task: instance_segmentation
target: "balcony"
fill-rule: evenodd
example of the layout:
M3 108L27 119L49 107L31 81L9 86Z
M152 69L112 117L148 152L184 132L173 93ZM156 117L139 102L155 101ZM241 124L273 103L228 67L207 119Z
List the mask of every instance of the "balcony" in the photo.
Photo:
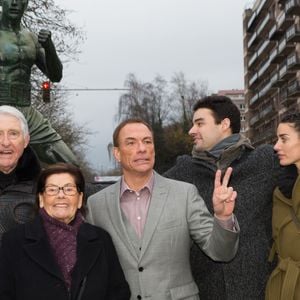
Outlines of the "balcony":
M249 86L251 86L258 78L258 74L256 73L250 78L249 82Z
M269 53L269 51L274 47L274 43L272 40L271 43L268 39L264 41L258 49L257 51L257 55L260 56L264 53L270 54Z
M282 61L283 57L283 55L278 55L278 48L274 48L270 54L269 59L270 59L270 63L278 63Z
M295 24L293 25L287 29L286 34L287 43L288 42L300 42L300 26Z
M266 60L265 62L261 67L260 69L259 67L258 73L258 77L262 77L262 76L266 71L269 67L270 65L270 59Z
M257 17L257 15L255 11L254 11L248 22L247 27L247 31L250 32L251 32L254 27L257 23L257 21L258 21L256 17Z
M297 71L300 69L300 61L299 56L296 52L294 53L287 58L287 66L288 70L292 70L296 72Z
M278 40L281 38L284 33L284 31L279 29L278 28L277 24L274 24L270 31L269 30L268 38L269 36L269 40L273 41Z
M271 114L274 113L275 110L272 104L269 105L260 112L260 116L262 119L267 117Z
M255 52L251 57L249 60L248 65L249 68L254 62L257 58L257 52Z
M286 39L287 38L283 38L279 43L278 47L278 51L277 55L281 56L285 56L289 53L294 49L295 49L295 45L292 43L288 43Z
M286 15L286 13L284 12L278 16L276 20L277 22L277 26L278 30L282 30L284 31L290 26L294 23L294 18L292 16Z
M247 46L248 44L248 50L253 44L254 46L254 42L255 42L257 37L257 33L255 31L249 40Z
M250 98L249 102L249 106L251 106L257 101L259 97L259 96L257 92L252 98Z
M288 70L288 68L286 62L280 67L279 72L279 78L283 80L287 80L286 81L293 77L296 71L292 70Z
M285 10L286 14L297 15L299 15L300 13L300 1L298 0L288 0L285 5Z
M295 102L295 96L291 97L293 96L289 95L288 88L285 88L280 91L279 103L285 106L288 106L294 102Z
M257 31L257 35L263 35L269 30L273 20L271 16L271 13L268 13L259 26L258 25Z
M290 84L289 85L287 89L288 96L292 98L293 97L299 97L300 95L300 85L298 81L296 80L294 81Z
M249 123L251 127L252 126L259 120L259 117L260 119L259 113L255 115L250 119Z

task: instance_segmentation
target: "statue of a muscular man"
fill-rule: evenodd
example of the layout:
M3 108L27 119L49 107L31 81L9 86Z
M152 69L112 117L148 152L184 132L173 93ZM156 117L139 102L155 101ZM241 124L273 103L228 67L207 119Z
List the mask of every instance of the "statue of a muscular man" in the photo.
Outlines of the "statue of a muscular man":
M51 39L51 32L43 29L39 32L38 36L22 27L21 20L28 4L28 0L2 0L2 11L0 23L0 105L10 105L15 106L23 112L28 122L31 139L30 143L38 155L41 161L48 163L53 163L61 161L77 164L77 160L71 151L63 141L61 137L51 126L48 120L44 118L42 114L36 110L31 105L31 86L30 79L32 66L35 65L53 82L59 82L62 77L62 65L60 60L57 55L55 47Z

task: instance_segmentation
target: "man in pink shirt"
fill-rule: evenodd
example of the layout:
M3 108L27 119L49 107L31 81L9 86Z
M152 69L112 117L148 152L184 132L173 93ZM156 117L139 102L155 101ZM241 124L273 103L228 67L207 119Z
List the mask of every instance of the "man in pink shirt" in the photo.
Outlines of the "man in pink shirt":
M113 136L115 158L121 164L123 175L119 182L91 196L88 200L88 213L87 220L96 225L105 228L111 235L132 294L132 299L147 299L158 300L181 299L195 300L199 299L197 286L192 277L189 260L190 246L192 239L208 256L217 261L230 261L236 253L238 245L239 227L233 211L237 194L228 184L232 169L227 170L221 182L221 171L216 172L214 193L212 199L214 206L214 217L209 213L203 200L193 185L165 178L156 173L153 169L155 158L155 153L152 128L141 119L129 119L121 123L115 130Z

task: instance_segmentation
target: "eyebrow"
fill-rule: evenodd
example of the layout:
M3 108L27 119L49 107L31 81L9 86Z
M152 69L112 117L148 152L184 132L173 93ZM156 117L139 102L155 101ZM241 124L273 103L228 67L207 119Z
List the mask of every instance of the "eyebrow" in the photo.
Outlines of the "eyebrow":
M193 120L193 122L203 121L205 119L203 117L199 117L199 118Z

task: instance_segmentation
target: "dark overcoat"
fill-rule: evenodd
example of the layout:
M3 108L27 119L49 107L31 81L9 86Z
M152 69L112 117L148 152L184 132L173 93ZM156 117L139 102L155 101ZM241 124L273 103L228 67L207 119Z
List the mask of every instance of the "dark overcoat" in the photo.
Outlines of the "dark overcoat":
M240 226L240 237L239 248L236 256L231 262L225 263L215 262L205 255L195 244L191 249L191 264L194 277L200 291L200 299L207 300L263 300L266 283L273 267L268 261L268 257L272 243L272 229L271 225L272 209L272 196L276 183L276 178L279 167L278 161L271 145L263 145L254 150L246 148L230 165L234 169L229 184L238 192L234 211ZM192 183L196 185L210 212L213 213L212 195L213 191L216 166L208 162L185 155L179 158L176 165L164 175L168 177Z
M38 215L33 222L20 225L12 230L4 234L3 239L3 243L0 252L0 300L100 300L125 300L130 298L130 292L118 259L116 252L109 234L104 230L84 222L79 229L77 240L77 261L72 274L72 284L70 292L68 292L61 273L52 253L41 219Z

